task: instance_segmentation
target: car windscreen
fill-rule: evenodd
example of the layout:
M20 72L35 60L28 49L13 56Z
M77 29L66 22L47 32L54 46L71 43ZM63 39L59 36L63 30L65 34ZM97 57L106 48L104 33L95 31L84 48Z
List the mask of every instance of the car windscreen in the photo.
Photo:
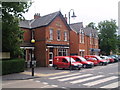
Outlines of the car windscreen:
M86 61L86 59L82 57L79 57L80 60L85 61Z
M95 57L99 60L101 60L103 59L98 56Z

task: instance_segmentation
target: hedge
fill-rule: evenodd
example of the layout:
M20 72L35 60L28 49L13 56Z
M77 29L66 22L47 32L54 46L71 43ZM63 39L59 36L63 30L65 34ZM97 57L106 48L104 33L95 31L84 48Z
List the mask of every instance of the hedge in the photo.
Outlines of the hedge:
M13 59L9 60L4 60L0 61L1 63L2 61L2 75L10 74L14 73L23 72L25 68L25 60L23 59Z

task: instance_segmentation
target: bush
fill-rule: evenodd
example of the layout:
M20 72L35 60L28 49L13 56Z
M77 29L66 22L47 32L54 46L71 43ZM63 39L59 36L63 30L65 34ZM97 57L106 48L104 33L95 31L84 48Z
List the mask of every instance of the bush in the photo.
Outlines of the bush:
M14 73L23 72L25 68L25 60L23 59L14 59L10 60L4 60L0 61L0 64L2 61L2 75L4 75Z

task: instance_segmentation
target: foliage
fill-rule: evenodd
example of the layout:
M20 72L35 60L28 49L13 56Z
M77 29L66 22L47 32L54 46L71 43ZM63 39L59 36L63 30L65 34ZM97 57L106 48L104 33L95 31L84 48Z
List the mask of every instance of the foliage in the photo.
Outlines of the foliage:
M2 60L1 59L0 64L2 63L2 75L4 75L14 73L23 72L25 68L24 64L25 66L25 60L23 59L13 59L11 60Z
M98 30L98 28L96 27L94 22L90 22L86 27L92 27L94 29Z
M100 43L99 41L100 48L102 52L103 53L107 55L109 55L111 51L114 52L116 52L117 44L117 38L116 31L117 27L116 22L115 20L111 20L111 21L106 20L104 21L100 21L102 22L98 23L98 27L100 31L99 34L100 32L99 37L99 39Z
M3 2L2 5L2 51L5 52L9 52L11 53L11 57L13 57L13 58L18 56L21 52L19 46L22 41L22 39L23 31L20 30L18 26L19 25L19 21L22 19L24 19L24 16L23 18L22 13L24 13L28 11L28 9L31 5L31 3L29 2Z

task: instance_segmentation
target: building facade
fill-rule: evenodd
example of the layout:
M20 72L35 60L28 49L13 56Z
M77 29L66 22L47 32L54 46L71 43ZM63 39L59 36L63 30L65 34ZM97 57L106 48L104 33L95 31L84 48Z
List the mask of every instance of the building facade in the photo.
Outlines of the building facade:
M98 42L97 33L95 30L88 28L83 28L83 23L77 23L69 25L67 23L66 17L63 17L63 16L60 11L43 16L40 16L40 14L36 14L34 15L34 19L30 20L21 21L20 23L20 27L24 32L24 41L21 45L21 48L24 49L25 56L26 62L30 62L32 60L36 60L37 64L37 66L44 66L42 67L52 66L54 56L61 56L78 55L83 56L89 54L98 54L94 51L96 50L97 52L98 48ZM31 40L35 40L35 43L31 43ZM92 36L94 35L95 37ZM94 45L93 43L94 41Z
M78 55L82 56L87 55L92 55L96 54L94 55L99 55L100 49L97 48L99 48L98 41L98 34L97 30L90 28L92 27L88 27L84 28L83 25L83 23L81 22L77 22L79 23L75 23L70 25L71 29L70 34L70 50L73 56L74 55Z
M66 21L61 13L61 12L57 11L59 12L57 12L43 16L44 17L38 16L36 16L40 14L36 14L34 19L30 21L24 21L20 22L20 25L21 29L25 31L24 34L24 43L20 47L25 49L26 58L26 61L31 61L31 57L35 57L38 66L50 66L52 65L52 61L54 56L65 56L69 55L69 32L70 28ZM35 43L33 46L30 42L33 37L35 39ZM32 55L31 53L32 51L35 56L29 56Z

